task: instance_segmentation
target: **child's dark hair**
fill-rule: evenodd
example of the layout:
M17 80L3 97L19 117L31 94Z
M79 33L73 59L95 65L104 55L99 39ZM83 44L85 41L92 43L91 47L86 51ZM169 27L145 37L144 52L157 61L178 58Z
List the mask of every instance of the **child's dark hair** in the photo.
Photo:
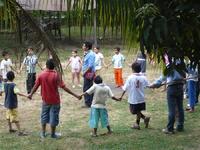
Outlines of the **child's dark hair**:
M3 51L2 54L3 58L4 57L9 54L7 51Z
M99 84L103 82L102 78L98 75L98 77L97 75L94 79L94 83L96 84Z
M99 50L100 50L100 46L96 46L95 48Z
M74 49L71 51L77 54L78 53L77 49Z
M115 47L114 50L118 50L116 51L120 52L120 47Z
M48 59L46 62L46 67L51 70L53 70L55 68L55 64L53 59Z
M13 81L15 77L15 75L13 71L9 71L6 75L8 80L11 81Z
M86 48L91 49L92 49L92 43L88 41L86 41L82 43L84 44Z
M141 65L139 63L135 62L132 64L132 70L137 73L140 73L141 71Z

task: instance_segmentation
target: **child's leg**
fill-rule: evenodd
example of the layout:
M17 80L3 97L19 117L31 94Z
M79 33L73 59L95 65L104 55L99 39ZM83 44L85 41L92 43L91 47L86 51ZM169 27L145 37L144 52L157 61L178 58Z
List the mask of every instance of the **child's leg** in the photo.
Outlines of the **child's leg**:
M11 124L10 119L7 119L8 122L9 132L12 132L13 131L12 126L12 122Z
M114 73L115 81L116 86L118 86L118 73L117 69L114 69Z
M76 74L78 85L80 85L80 72L76 72Z
M46 124L43 124L41 125L42 129L42 134L45 135L46 131Z
M119 86L122 86L123 84L122 69L122 67L121 69L120 67L118 75L119 75L119 77L118 81L119 83L118 82Z
M97 133L97 128L94 128L93 132L93 136L94 134L96 137Z
M15 124L19 133L21 132L21 130L20 126L19 121L16 121L12 123L16 123Z
M72 85L74 85L75 73L76 72L72 72Z
M144 120L145 128L148 128L149 123L150 119L150 117L147 117L140 112L140 115L143 120Z
M51 136L54 136L55 135L56 127L57 126L52 126L51 124Z
M108 134L111 134L112 132L109 124L107 127L108 130Z
M142 119L145 119L146 118L145 115L142 114L142 112L140 112L140 115Z
M26 136L28 134L23 133L21 130L20 126L19 121L14 121L13 124L14 122L16 126L18 131L18 136Z
M137 112L136 119L136 123L139 127L141 115L141 112Z

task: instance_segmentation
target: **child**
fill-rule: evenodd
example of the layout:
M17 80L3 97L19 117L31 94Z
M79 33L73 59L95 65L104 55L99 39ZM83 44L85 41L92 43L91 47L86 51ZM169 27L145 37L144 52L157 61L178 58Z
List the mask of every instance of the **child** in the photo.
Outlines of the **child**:
M141 118L144 119L145 127L148 128L149 120L150 122L150 117L145 117L147 116L143 115L141 111L146 109L145 103L144 92L144 87L146 87L148 86L148 82L145 76L144 76L140 73L141 71L141 67L139 63L136 62L132 64L132 66L133 74L128 77L125 84L122 88L124 91L120 99L122 99L122 98L126 91L128 92L128 101L130 105L130 111L133 115L135 114L137 115L136 124L134 124L132 128L135 129L140 129L139 123L140 125L140 120Z
M105 101L106 103L107 97L111 97L114 100L119 101L119 99L115 97L114 96L110 88L104 84L102 79L100 76L96 76L96 77L94 80L94 82L95 84L85 92L84 91L83 95L88 94L90 95L94 93L94 95L91 107L90 118L89 124L92 129L93 127L93 131L92 136L95 137L97 136L97 131L99 119L101 119L101 124L102 128L103 128L107 127L108 131L107 134L111 134L112 132L110 128L110 126L108 120L108 116Z
M14 70L12 66L12 62L10 58L9 60L9 56L8 52L5 51L2 53L3 59L1 62L1 64L0 68L2 77L4 82L8 81L7 80L7 79L6 75L8 71Z
M18 102L17 95L18 95L22 96L27 97L27 96L19 92L20 91L16 88L16 84L13 81L15 77L14 72L10 71L7 73L7 77L8 81L5 83L4 84L5 100L4 106L7 108L6 117L8 121L9 131L11 133L15 132L16 131L12 129L12 123L16 123L15 124L18 130L18 135L20 136L24 136L25 134L21 131L20 126L18 119L18 111L17 113Z
M118 47L114 48L115 54L112 58L112 63L114 66L114 70L115 80L116 86L117 88L123 86L122 70L123 64L125 60L125 57L120 53L120 49L121 48Z
M33 48L28 48L27 50L27 54L28 54L24 59L20 69L20 73L21 72L25 64L26 66L26 74L27 72L26 83L27 92L28 94L30 93L32 88L33 88L36 78L36 66L38 63L38 59L36 55L35 56Z
M75 78L77 78L78 86L81 87L83 86L80 84L80 76L81 66L82 62L81 59L77 54L77 50L73 50L72 53L72 58L71 56L67 64L66 63L66 67L70 64L71 64L72 80L72 85L73 83L72 87L75 88L75 84L74 82Z
M98 75L99 75L102 68L102 62L104 66L107 67L104 61L104 57L102 53L98 52L100 51L100 47L96 46L95 48L94 46L95 58L95 72L96 70L95 74Z
M189 64L187 69L188 71L188 78L187 83L188 91L187 95L188 93L188 99L189 97L188 102L189 106L190 107L186 108L186 111L190 112L194 112L195 104L195 103L197 100L197 95L196 97L197 91L196 93L197 89L198 77L198 72L197 67L193 67L192 64Z
M40 74L39 74L37 78L34 86L31 92L28 96L28 98L32 99L33 94L36 92L40 85L41 87L42 107L41 118L41 122L42 132L40 133L40 137L43 138L45 138L47 136L46 131L46 125L49 124L50 124L51 132L51 138L57 139L61 137L60 136L59 134L56 134L56 127L58 126L59 122L59 115L61 106L60 105L61 102L58 88L61 88L68 93L79 99L82 97L72 92L71 90L67 88L62 79L60 75L55 69L55 63L53 59L48 59L46 62L46 70L45 70Z

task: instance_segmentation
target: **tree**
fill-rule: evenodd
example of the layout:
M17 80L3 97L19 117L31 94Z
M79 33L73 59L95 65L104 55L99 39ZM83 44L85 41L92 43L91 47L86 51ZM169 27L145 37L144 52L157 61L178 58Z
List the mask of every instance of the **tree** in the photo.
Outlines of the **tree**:
M195 66L200 63L200 41L200 1L198 0L130 0L62 0L65 2L70 3L73 9L78 11L77 15L77 19L83 20L83 16L89 11L92 17L89 17L93 23L93 15L97 14L97 19L101 26L105 27L109 26L113 27L114 25L119 26L120 24L122 31L124 40L128 45L132 46L133 41L137 40L140 44L140 48L142 52L146 51L150 54L153 54L157 59L159 63L162 59L164 54L167 52L170 57L176 59L180 59L183 64L184 58L188 58L191 62ZM5 4L9 2L8 6L13 4L20 8L14 0L3 0ZM5 14L2 18L2 12L6 12L1 10L0 13L1 19L6 17ZM14 7L4 7L8 5L4 5L3 9L7 8L9 9ZM7 11L8 17L11 11ZM5 22L5 26L6 25L10 24ZM96 12L91 10L96 9ZM12 18L11 14L9 18Z

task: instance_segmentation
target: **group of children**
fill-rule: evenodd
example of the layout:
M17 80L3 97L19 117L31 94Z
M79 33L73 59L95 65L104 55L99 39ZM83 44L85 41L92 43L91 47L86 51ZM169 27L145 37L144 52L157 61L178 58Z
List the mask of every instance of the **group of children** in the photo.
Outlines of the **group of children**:
M130 112L136 116L136 120L131 128L136 129L140 129L140 120L143 119L146 128L148 128L150 117L143 115L142 111L146 109L144 90L145 87L155 88L158 84L161 85L160 80L150 85L145 76L142 72L141 63L134 62L131 66L133 73L129 76L124 85L122 77L122 65L125 60L124 56L120 52L120 48L115 48L115 54L112 58L112 62L114 67L116 86L121 87L123 91L122 95L118 99L114 96L109 86L104 83L102 78L99 74L102 67L102 64L106 67L110 66L105 64L103 60L103 55L99 52L99 48L97 46L94 51L97 56L95 62L97 69L96 76L94 79L94 85L91 87L80 96L76 95L63 85L59 85L66 91L79 99L86 94L94 94L90 112L90 117L89 122L90 128L93 128L92 136L97 137L97 130L100 118L102 128L107 127L109 135L112 131L108 119L108 115L106 107L106 101L109 97L117 101L121 101L125 93L128 92L128 100ZM3 53L4 61L1 65L8 64L3 66L5 67L7 72L3 74L3 78L4 84L0 84L4 88L1 92L5 91L5 106L7 110L6 117L8 121L9 131L10 133L15 132L12 127L12 123L15 123L19 132L18 131L18 135L25 135L20 129L19 121L17 117L17 95L24 96L30 98L32 98L33 93L36 91L39 85L43 85L39 79L37 81L37 86L32 90L30 95L21 94L13 81L15 77L14 72L10 71L12 66L12 64L8 57L8 53ZM81 65L82 63L81 58L77 55L77 51L73 49L72 56L67 63L66 67L71 64L73 84L74 86L74 79L76 76L78 80L78 84L81 88L80 79ZM166 133L171 133L171 130L173 130L173 123L171 123L169 128L163 132ZM179 122L179 129L183 129L183 123L184 117L182 121L183 122ZM52 137L57 138L55 134L55 127L51 130L53 130ZM182 90L182 81L180 84L180 90ZM59 116L59 109L56 115L57 117ZM58 124L58 117L56 120L57 123L55 126L59 125ZM41 137L45 137L45 133L43 133ZM48 106L45 105L43 109L44 109ZM45 125L49 122L46 120ZM179 86L179 83L175 85ZM175 87L174 85L169 87ZM48 89L48 86L44 87ZM48 72L52 72L51 70ZM182 102L181 100L180 106ZM171 119L174 120L174 118Z
M148 83L146 79L140 72L141 71L140 64L134 63L132 66L132 70L135 72L128 79L123 87L124 92L120 98L115 98L110 88L104 83L102 78L98 74L94 80L94 85L85 92L79 97L81 97L86 94L94 94L94 95L91 107L90 119L89 121L90 127L94 129L92 135L93 136L97 136L97 131L99 119L101 119L101 123L102 127L107 127L108 131L108 134L112 133L109 123L108 119L108 115L106 107L106 101L108 96L117 101L121 101L126 90L129 94L129 98L128 102L130 103L130 110L132 114L137 114L137 118L136 122L132 127L136 129L140 129L139 125L140 121L140 118L144 119L144 122L147 128L150 117L145 117L140 111L145 110L144 91L144 87L146 87ZM12 123L15 123L18 130L18 136L27 135L21 131L19 122L18 117L17 109L18 105L17 95L23 96L29 98L33 96L20 93L19 90L14 82L15 75L14 72L9 69L4 76L4 83L0 85L3 86L1 93L5 92L5 101L4 105L7 110L6 113L6 117L8 121L9 131L11 133L16 131L12 127ZM76 56L76 51L72 52L74 58L71 57L69 63L72 63L72 73L78 73L80 69L78 65L73 62L73 59L81 63L81 59ZM112 60L115 64L115 67L122 67L122 61L124 61L124 57L120 54L119 58L115 55L118 55L120 50L116 48L116 53ZM99 69L101 69L101 63L102 62L96 62ZM4 61L8 61L8 54L7 54ZM121 63L115 63L116 59ZM102 54L99 58L101 61L103 57L102 58ZM120 86L124 85L121 81ZM134 94L133 95L132 90L135 90ZM12 64L13 63L9 63L11 68Z
M125 59L124 55L120 53L120 48L118 47L114 48L114 53L115 53L112 58L111 63L108 65L105 64L104 57L102 53L100 51L100 47L96 46L93 51L94 51L95 55L95 73L96 75L100 75L101 74L101 70L103 66L107 68L111 65L113 64L114 71L114 75L116 87L120 87L124 84L122 74L123 62L124 64ZM80 57L78 55L78 51L76 50L72 50L72 55L67 62L65 66L66 69L69 65L71 65L72 83L72 87L75 88L75 78L77 78L77 83L79 87L83 87L82 86L80 83L80 77L82 65L82 61Z

